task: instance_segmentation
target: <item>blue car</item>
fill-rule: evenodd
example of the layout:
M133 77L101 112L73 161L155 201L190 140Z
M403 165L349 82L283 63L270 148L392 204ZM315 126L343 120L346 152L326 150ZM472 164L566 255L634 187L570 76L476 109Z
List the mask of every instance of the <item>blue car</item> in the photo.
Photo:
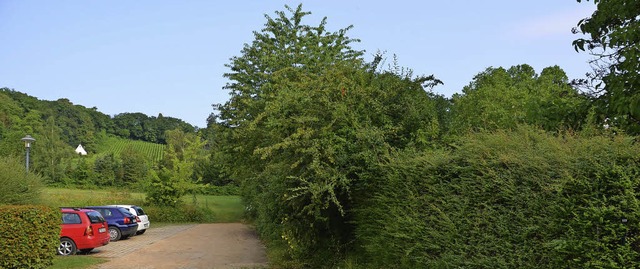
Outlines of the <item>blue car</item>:
M99 212L107 221L110 238L111 242L117 241L121 239L125 239L135 234L137 230L138 226L137 222L136 217L132 214L126 209L121 207L111 206L89 206L88 209L92 209Z

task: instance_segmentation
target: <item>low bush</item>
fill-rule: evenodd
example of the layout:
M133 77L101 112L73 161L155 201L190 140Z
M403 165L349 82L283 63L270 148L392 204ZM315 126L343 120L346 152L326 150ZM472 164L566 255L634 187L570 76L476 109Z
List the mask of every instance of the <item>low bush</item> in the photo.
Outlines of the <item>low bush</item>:
M0 187L0 204L32 204L37 203L39 197L39 193L42 187L42 180L37 174L33 173L26 174L24 163L19 162L18 159L7 157L0 157Z
M46 268L51 264L56 253L56 249L59 243L60 227L60 216L59 209L42 206L28 206L0 206L0 268Z

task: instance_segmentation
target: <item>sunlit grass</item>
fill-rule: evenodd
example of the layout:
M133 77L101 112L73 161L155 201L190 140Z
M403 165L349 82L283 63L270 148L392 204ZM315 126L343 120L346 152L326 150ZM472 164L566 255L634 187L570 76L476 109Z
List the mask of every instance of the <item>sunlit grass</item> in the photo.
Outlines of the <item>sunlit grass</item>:
M111 190L85 190L75 189L53 188L45 188L42 192L41 199L44 204L56 207L81 207L95 205L120 204L142 204L145 197L143 193L135 193L124 190L119 190L115 189Z
M58 256L54 257L53 265L46 268L50 269L72 269L89 268L90 266L106 262L106 259L88 256L80 255L75 255L71 256Z
M215 213L216 222L237 222L242 220L244 209L240 196L223 196L201 195L196 195L195 200L193 195L183 197L183 200L187 203L195 203L198 207L202 207L210 209Z

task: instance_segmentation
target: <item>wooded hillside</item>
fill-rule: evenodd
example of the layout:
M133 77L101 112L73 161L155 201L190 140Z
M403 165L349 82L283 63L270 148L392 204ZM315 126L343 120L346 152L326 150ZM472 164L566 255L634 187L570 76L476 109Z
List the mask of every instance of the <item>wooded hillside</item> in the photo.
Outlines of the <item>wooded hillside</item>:
M188 133L195 133L195 127L177 118L165 117L161 114L157 116L148 116L142 113L122 113L112 117L98 111L96 107L88 108L71 102L67 99L59 99L55 101L42 100L13 89L0 88L0 156L12 156L20 159L24 158L24 146L20 139L29 134L37 140L31 149L31 170L42 174L46 181L51 184L88 183L83 180L89 170L101 174L91 169L83 172L77 169L83 167L84 160L79 159L74 150L80 143L89 154L89 160L106 158L100 154L112 154L115 159L119 158L121 150L115 153L105 149L110 141L116 141L124 148L127 140L160 144L152 157L142 160L149 166L157 165L162 155L162 145L167 144L166 131L177 130ZM110 172L115 175L122 172ZM141 152L143 156L147 153Z

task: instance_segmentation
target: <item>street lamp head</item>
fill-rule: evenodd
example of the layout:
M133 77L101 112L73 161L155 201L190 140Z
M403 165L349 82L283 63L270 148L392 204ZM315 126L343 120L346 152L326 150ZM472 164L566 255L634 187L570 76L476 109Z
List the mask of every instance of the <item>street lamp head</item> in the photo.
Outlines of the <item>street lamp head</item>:
M26 135L25 137L20 140L25 143L25 147L27 148L30 148L32 142L33 142L37 141L32 137L30 135Z

